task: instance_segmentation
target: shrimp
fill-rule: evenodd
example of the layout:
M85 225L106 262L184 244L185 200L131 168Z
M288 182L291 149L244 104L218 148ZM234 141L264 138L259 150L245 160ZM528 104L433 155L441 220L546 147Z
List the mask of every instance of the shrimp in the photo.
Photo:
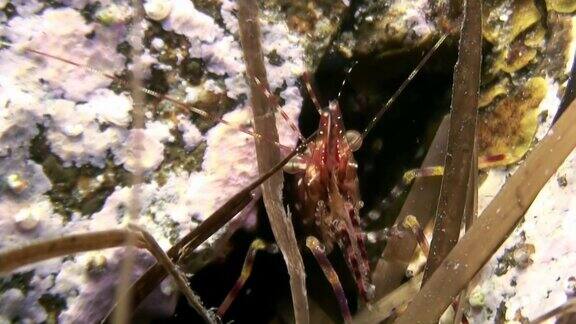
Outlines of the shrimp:
M370 279L370 268L363 231L360 220L360 211L362 207L357 170L358 166L352 153L361 147L363 139L370 131L403 90L447 38L443 35L427 53L382 109L374 117L363 133L352 130L346 131L344 126L338 100L331 101L326 109L322 107L311 85L308 74L304 74L304 82L312 100L320 116L319 124L315 139L307 143L305 152L294 157L284 169L288 173L295 174L297 202L295 210L307 233L305 244L315 257L332 287L337 299L345 322L350 323L352 319L347 299L337 274L326 256L334 249L334 244L338 245L343 254L348 268L355 279L358 292L365 302L369 302L373 297L374 289ZM222 317L245 282L252 269L256 250L271 249L258 239L251 247L238 280L217 311ZM392 191L392 196L397 197L401 192L415 177L436 176L442 174L442 166L408 171L402 185ZM261 83L257 82L271 103L275 102L273 95ZM345 87L345 79L341 87ZM353 65L347 72L351 72Z

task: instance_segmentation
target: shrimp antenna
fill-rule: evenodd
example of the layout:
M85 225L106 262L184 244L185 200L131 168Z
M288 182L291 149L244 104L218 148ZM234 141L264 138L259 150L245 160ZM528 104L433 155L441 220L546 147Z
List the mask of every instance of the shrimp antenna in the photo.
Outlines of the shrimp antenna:
M381 118L389 109L399 96L422 68L429 60L432 56L447 38L447 34L443 34L440 38L421 60L418 64L390 98L386 103L378 112L373 118L365 129L362 134L362 139L364 139L369 132L373 129L376 124Z
M343 80L338 93L337 97L337 101L339 102L343 91L345 86L347 83L352 71L353 71L354 67L358 64L358 61L356 59L347 70L346 70L344 79Z
M253 81L258 85L271 106L275 108L280 114L286 123L287 122L293 133L295 133L299 138L302 143L305 139L301 133L296 125L291 121L289 117L286 113L278 103L276 96L271 93L268 87L264 84L256 76Z
M258 140L263 140L277 146L282 149L288 152L292 151L292 148L282 144L279 142L265 137L253 131L235 125L219 117L214 116L203 110L188 104L174 97L160 93L150 89L142 87L138 87L140 91L153 97L162 100L167 100L182 109L190 111L205 118L219 122L248 135L253 137ZM80 63L69 59L31 48L25 47L24 46L23 51L46 57L81 68L127 86L131 86L129 82L109 73L93 67L89 65ZM0 40L0 45L11 48L15 47L13 44ZM285 113L282 117L286 118Z
M305 84L307 91L308 92L313 103L316 108L319 115L322 115L322 111L323 111L322 107L314 90L311 81L310 76L308 72L304 72L303 76L303 80Z
M306 88L314 105L318 112L321 116L323 109L321 105L315 90L314 90L310 76L308 72L304 72L303 76L303 80ZM344 88L347 83L349 75L350 75L354 67L357 65L358 61L354 61L351 66L347 69L345 73L345 77L342 82L337 97L337 101L339 101Z

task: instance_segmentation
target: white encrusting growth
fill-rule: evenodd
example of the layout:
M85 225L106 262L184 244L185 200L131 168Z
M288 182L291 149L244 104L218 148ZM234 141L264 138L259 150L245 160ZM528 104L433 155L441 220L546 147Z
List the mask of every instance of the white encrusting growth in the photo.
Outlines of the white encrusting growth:
M154 137L145 129L131 129L123 145L118 150L114 152L115 157L115 162L122 165L127 170L131 172L137 172L139 167L144 172L151 171L157 168L163 160L164 145L159 140Z
M475 308L470 312L475 323L480 323L494 320L495 312L504 302L505 320L513 320L519 314L531 320L564 303L568 297L575 294L573 284L576 266L576 240L573 234L576 230L576 158L576 150L569 157L542 190L524 217L524 221L513 233L482 271L480 282L472 291ZM530 256L531 264L525 266L517 264L509 265L505 271L500 270L506 266L503 256L527 244L534 245L535 253ZM518 263L517 257L513 259Z
M34 240L67 234L117 228L124 225L132 191L130 186L117 184L105 198L103 205L88 215L75 210L69 215L62 215L49 194L54 189L47 169L31 159L32 140L42 134L41 139L64 167L101 169L112 164L129 171L135 171L135 156L142 156L139 162L148 177L140 192L142 204L138 223L152 234L163 248L168 248L258 175L252 138L221 123L202 134L189 116L179 112L175 119L153 119L155 114L148 112L145 129L131 129L132 100L128 93L109 90L112 81L85 69L27 52L22 49L30 48L89 65L112 74L122 75L128 60L116 50L121 43L138 44L142 39L128 39L128 26L123 24L133 12L121 12L129 2L102 0L94 22L87 22L80 12L91 0L63 0L68 7L53 9L43 2L29 2L24 8L17 4L19 15L8 20L1 33L13 46L0 50L0 178L10 174L20 181L17 189L0 185L0 250L24 245ZM49 295L66 302L58 320L63 323L93 321L106 312L113 300L122 248L116 248L53 259L21 268L17 272L30 271L27 290L15 288L0 291L0 322L18 319L31 322L46 322L48 314L38 301L42 295ZM228 26L236 19L233 13L235 3L224 0L220 12L226 23L222 27L211 17L199 11L187 0L148 0L146 12L151 19L161 20L164 29L186 36L191 45L190 56L201 60L208 71L220 76L219 80L207 78L197 87L189 87L188 101L192 104L208 92L227 95L237 100L235 109L222 117L235 125L245 127L250 124L251 114L245 98L249 95L243 73L245 69L239 43ZM283 108L293 122L297 120L302 100L296 82L304 68L304 52L299 40L284 24L263 13L263 46L267 55L274 51L280 63L267 63L270 83L284 100ZM166 159L167 147L175 145L178 135L182 138L185 151L190 151L204 141L206 145L201 170L190 172L176 168L164 173L162 184L154 180L155 173ZM158 314L168 314L173 311L176 294L163 283L167 296L160 290L155 291L156 297L149 306ZM295 146L296 136L278 113L277 119L281 142L287 146ZM153 50L144 49L143 67L147 76L151 66L157 64L161 70L171 70L179 67L160 66ZM145 252L139 251L134 276L141 274L154 260ZM104 173L88 181L88 188L108 181L111 175ZM151 45L157 51L165 51L167 41L156 36ZM216 235L202 245L198 252L207 252L220 236ZM68 179L73 184L87 179ZM13 276L0 279L10 282Z
M93 92L90 96L85 109L94 111L96 115L96 119L101 123L107 123L115 126L128 127L131 120L132 101L130 97L125 94L116 95L111 90L105 89L100 89Z
M76 104L72 101L59 99L55 100L46 100L44 106L48 117L46 137L50 143L51 150L62 159L65 165L75 165L79 166L89 163L96 166L103 167L109 150L117 148L125 142L127 135L126 128L131 120L130 113L132 106L131 100L125 95L117 95L106 89L96 91L88 97L88 103ZM107 126L103 131L102 126Z
M203 139L203 137L198 128L183 116L181 115L179 118L178 129L182 132L182 136L186 147L186 149L192 149L198 145Z
M6 35L11 43L17 48L28 47L47 52L61 57L70 58L113 73L119 72L123 67L125 58L114 50L124 32L124 28L107 29L94 24L87 24L78 11L68 8L64 9L46 9L41 15L37 15L26 18L16 17L9 21L7 27L9 31ZM110 85L112 81L92 72L64 63L52 60L48 61L32 54L27 54L10 51L1 51L0 59L4 64L0 65L0 74L10 78L18 85L26 85L26 91L33 91L48 87L56 92L52 95L62 93L65 98L79 101L84 100L87 95L96 89ZM91 33L95 33L92 38L85 37ZM30 59L40 60L39 65ZM28 88L33 85L33 89Z
M576 152L574 150L557 172L544 187L525 215L523 221L514 231L479 274L479 281L472 289L469 301L471 307L468 312L468 319L473 323L493 322L497 316L503 316L505 321L511 321L527 318L531 320L560 305L576 293L573 286L576 264L576 242L573 234L576 229ZM548 132L560 104L558 84L549 77L548 92L537 109L543 117L536 133L536 139L542 139ZM508 176L515 171L518 167L489 169L487 178L479 188L479 212L484 209L504 184ZM519 253L527 247L535 253Z

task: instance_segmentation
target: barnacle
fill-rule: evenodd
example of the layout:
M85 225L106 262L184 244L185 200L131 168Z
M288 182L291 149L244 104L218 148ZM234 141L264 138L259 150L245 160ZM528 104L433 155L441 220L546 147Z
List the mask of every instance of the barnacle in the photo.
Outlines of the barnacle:
M5 181L9 189L11 189L14 193L19 194L23 192L28 187L28 183L27 180L23 178L21 174L17 173L13 173L5 176Z
M159 21L163 20L168 17L172 8L171 6L171 2L166 0L150 0L145 2L144 6L147 16L154 20Z

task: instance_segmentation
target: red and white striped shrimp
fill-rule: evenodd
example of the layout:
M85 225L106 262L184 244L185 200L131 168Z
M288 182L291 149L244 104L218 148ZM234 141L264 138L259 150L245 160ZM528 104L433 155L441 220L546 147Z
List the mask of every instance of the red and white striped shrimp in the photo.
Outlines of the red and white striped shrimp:
M312 252L332 287L338 301L344 321L351 323L352 319L347 299L337 274L327 257L336 244L343 253L348 269L354 277L358 292L365 302L370 302L374 291L370 276L370 266L365 243L365 235L361 226L360 211L363 205L361 198L357 171L358 165L352 153L361 147L363 139L378 121L445 39L444 35L435 44L400 87L382 108L362 133L352 130L346 131L338 101L331 101L327 108L323 108L312 87L308 74L304 74L303 79L312 101L320 116L316 137L308 143L305 151L292 159L284 168L287 173L295 174L297 202L295 204L296 215L303 224L307 234L306 245ZM246 259L242 274L220 308L218 314L223 315L245 282L253 266L254 252L265 248L261 241L252 246ZM408 171L401 184L393 189L390 199L396 198L415 177L434 176L443 174L442 166ZM275 102L274 97L266 88L261 87L271 104ZM353 66L348 71L350 73Z

